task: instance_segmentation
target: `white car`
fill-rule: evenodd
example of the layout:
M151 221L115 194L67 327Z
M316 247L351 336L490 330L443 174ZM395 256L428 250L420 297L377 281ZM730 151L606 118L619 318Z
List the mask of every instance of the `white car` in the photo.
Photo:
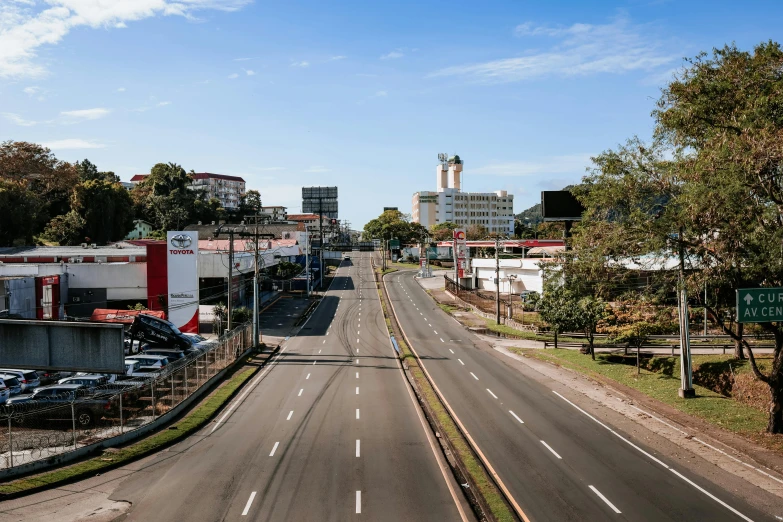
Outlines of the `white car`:
M136 368L134 372L129 375L130 377L137 378L147 378L154 377L158 376L161 372L161 367L155 366L141 366Z
M153 366L157 367L161 369L166 366L169 362L168 358L164 356L154 355L147 355L141 354L126 358L125 361L126 365L132 361L139 362L141 366Z

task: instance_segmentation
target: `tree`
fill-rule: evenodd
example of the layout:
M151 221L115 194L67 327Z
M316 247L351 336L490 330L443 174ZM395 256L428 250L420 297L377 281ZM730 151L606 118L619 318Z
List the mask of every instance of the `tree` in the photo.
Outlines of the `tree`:
M255 190L248 190L242 197L239 204L239 212L240 216L251 215L259 212L262 206L262 201L260 193Z
M389 210L384 212L377 218L372 220L365 225L363 237L367 240L376 239L386 240L396 238L400 240L402 244L409 243L419 243L425 239L429 234L426 228L418 223L410 222L410 217L397 210Z
M0 178L0 228L0 246L13 246L17 240L28 243L36 232L36 225L39 221L39 215L42 211L43 204L38 197L21 182Z
M189 188L193 180L192 176L179 165L174 163L158 163L151 169L150 174L133 191L138 191L133 198L137 209L141 211L141 217L154 224L158 230L179 230L190 220L199 194Z
M74 166L69 163L58 160L48 148L33 143L7 141L0 143L0 180L18 184L22 189L27 191L27 198L31 200L29 208L36 210L24 217L30 222L22 227L9 228L10 233L16 234L15 240L28 244L33 244L33 234L38 234L52 217L67 213L70 209L70 196L72 189L78 181L78 175ZM11 185L5 184L7 191Z
M578 312L578 300L574 294L562 285L550 282L547 288L538 303L538 309L540 318L548 325L554 334L555 348L557 348L558 335L565 331L571 331L579 329Z
M76 211L84 219L83 236L89 236L94 242L104 244L124 238L133 227L133 203L127 190L120 184L100 178L85 181L76 186L72 199L72 212Z
M99 172L97 166L92 163L87 159L86 159L81 162L76 162L74 166L77 172L79 177L82 181L99 180L103 180L116 183L120 183L120 178L113 172Z
M192 220L203 224L216 223L225 218L226 214L226 210L222 206L220 200L214 197L207 200L202 197L200 197L194 201Z
M86 223L80 214L76 211L72 210L65 214L56 217L51 220L44 230L42 235L47 240L58 243L60 245L73 245L81 243L85 237L83 233Z
M436 224L430 226L430 231L434 240L439 241L447 241L453 239L453 231L459 227L455 223L449 222L444 222Z
M593 360L595 360L594 343L594 337L599 323L608 316L607 309L607 304L599 298L591 296L586 296L578 300L577 304L575 321L584 332L587 339L589 352Z
M466 240L480 240L485 239L489 236L489 232L486 226L479 224L471 224L466 230Z

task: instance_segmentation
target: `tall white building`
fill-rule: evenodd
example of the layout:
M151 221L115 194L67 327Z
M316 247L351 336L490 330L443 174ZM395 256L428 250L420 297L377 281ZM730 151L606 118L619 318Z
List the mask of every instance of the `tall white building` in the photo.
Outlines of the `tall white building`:
M447 162L438 165L436 171L437 192L425 191L417 192L413 195L412 210L412 220L428 228L432 225L447 222L455 223L461 228L467 228L472 225L483 225L491 233L514 235L513 196L504 191L499 191L484 193L461 192L461 178L464 165L460 157L455 155L449 158Z

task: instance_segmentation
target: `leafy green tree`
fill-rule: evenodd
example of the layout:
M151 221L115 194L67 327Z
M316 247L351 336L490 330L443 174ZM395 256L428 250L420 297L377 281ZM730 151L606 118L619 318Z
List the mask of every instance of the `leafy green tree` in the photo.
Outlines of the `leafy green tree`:
M86 159L81 162L76 162L74 166L77 172L79 177L82 181L97 180L103 180L116 183L120 183L120 178L113 172L99 172L97 166L92 163L87 159Z
M192 218L193 221L200 222L204 224L208 224L213 222L217 223L218 222L226 217L226 211L223 207L219 199L213 197L207 200L200 196L194 203Z
M586 296L578 300L576 310L575 322L579 329L583 330L588 341L588 346L589 352L593 360L595 360L594 343L595 334L599 323L607 317L607 303L600 299L592 296Z
M418 243L424 240L429 234L426 228L418 223L410 222L410 217L397 210L388 210L383 213L377 218L372 220L365 225L363 237L365 240L378 239L386 240L394 238L398 239L403 243Z
M557 348L558 336L561 332L578 330L581 326L578 317L578 298L570 291L562 285L550 281L547 286L543 295L538 302L538 309L540 318L547 324L554 334L555 348Z
M139 190L134 196L135 207L142 212L142 218L154 224L158 230L179 230L189 222L193 213L196 199L200 196L197 192L189 188L193 180L190 174L185 171L180 165L173 163L158 163L150 170L150 175L145 178L134 191Z
M51 220L44 230L42 236L47 240L58 243L60 245L73 245L81 243L85 240L85 236L83 232L87 222L83 218L76 210L72 210L67 213L56 217Z
M131 198L127 190L121 184L98 178L82 182L76 186L72 199L72 209L80 214L84 221L83 235L91 238L95 242L104 244L124 238L133 227L133 206Z
M459 228L458 225L452 222L444 222L442 223L438 223L430 226L430 231L432 236L434 240L439 241L445 241L453 239L453 230Z
M242 218L246 215L251 215L259 212L262 206L262 201L260 193L255 190L248 190L242 197L239 204L239 214Z
M489 235L489 231L487 227L483 225L479 224L473 224L468 226L466 230L466 236L467 240L478 240L487 239Z
M13 246L18 241L30 243L33 235L37 233L36 225L39 221L38 217L43 210L43 204L34 192L28 189L25 183L0 178L0 227L0 246Z

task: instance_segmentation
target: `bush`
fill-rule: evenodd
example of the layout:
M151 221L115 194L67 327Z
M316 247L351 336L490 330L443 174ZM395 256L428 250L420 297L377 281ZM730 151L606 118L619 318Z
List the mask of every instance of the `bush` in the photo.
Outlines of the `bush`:
M238 307L232 311L232 325L239 325L251 321L253 315L252 310L246 307Z

